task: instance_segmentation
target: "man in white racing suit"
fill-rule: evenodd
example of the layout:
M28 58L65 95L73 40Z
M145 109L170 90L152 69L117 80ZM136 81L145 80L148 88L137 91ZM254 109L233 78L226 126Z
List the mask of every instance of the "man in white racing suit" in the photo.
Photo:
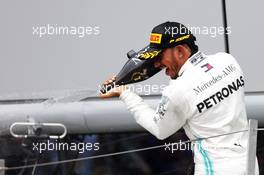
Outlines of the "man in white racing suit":
M197 139L199 140L193 143L194 149L195 175L245 175L246 171L247 136L248 132L243 132L206 139L199 139L248 129L248 122L245 108L244 93L245 78L241 69L234 57L226 53L219 53L212 55L205 55L195 47L194 42L189 40L192 34L188 33L174 34L172 37L172 32L166 32L168 28L174 28L184 27L183 25L173 22L166 22L155 27L152 31L150 43L158 44L162 45L160 55L156 59L155 66L163 68L166 68L166 74L172 78L169 84L164 90L159 104L156 110L152 109L149 105L145 103L141 97L122 86L117 88L105 94L101 94L101 97L119 96L133 114L136 121L139 124L159 139L165 139L183 127L190 140ZM146 59L146 55L151 55L151 52L158 51L158 47L150 46L151 49L140 55ZM166 41L169 43L177 42L178 39L179 44L170 45L166 47ZM258 175L258 165L256 160L256 175ZM114 80L114 79L105 82L106 84ZM154 36L161 36L161 40Z

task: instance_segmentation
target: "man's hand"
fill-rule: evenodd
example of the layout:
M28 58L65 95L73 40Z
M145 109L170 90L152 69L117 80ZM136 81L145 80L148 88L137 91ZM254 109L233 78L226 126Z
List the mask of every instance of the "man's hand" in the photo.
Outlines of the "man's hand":
M99 97L100 96L102 98L108 98L115 97L119 97L122 92L127 89L127 87L123 85L120 86L116 85L115 87L103 94L104 93L100 93ZM102 84L104 85L108 85L115 81L116 79L116 78L114 75L113 77L107 80Z

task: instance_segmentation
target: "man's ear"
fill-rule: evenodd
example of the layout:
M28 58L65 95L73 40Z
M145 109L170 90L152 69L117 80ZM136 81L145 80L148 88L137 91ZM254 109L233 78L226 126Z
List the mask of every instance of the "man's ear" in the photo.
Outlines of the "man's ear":
M181 59L183 57L184 51L185 48L181 45L179 45L175 47L175 51L177 55L178 53L178 57Z
M178 54L180 59L182 58L186 59L184 58L189 58L189 57L191 53L188 46L186 45L178 45L177 47L176 45L178 52Z
M182 58L183 56L182 52L179 52L179 57Z

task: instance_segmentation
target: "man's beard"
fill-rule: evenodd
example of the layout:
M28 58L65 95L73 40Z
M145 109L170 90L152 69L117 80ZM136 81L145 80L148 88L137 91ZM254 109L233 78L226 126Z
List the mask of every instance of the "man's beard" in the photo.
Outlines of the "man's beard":
M175 77L171 77L171 79L177 79L179 77L177 76L173 76Z
M177 79L178 78L178 74L176 70L177 70L177 64L178 63L174 62L174 66L173 64L172 69L175 73L176 74L172 77L170 78L173 79Z

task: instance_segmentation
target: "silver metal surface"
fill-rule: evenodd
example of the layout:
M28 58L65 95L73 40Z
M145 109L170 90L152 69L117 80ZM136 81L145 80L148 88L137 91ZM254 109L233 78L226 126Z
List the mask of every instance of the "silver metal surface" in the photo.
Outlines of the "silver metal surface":
M23 134L17 134L14 132L14 128L17 126L21 126L32 127L37 126L35 127L40 127L45 126L54 127L56 131L56 127L60 129L61 128L63 129L63 133L60 135L48 135L48 138L55 139L61 139L65 137L67 133L67 129L66 129L65 125L58 123L40 123L24 122L14 122L10 127L10 133L13 137L18 138L29 138L27 137L31 136L38 137L38 135L31 135L34 133L29 134L31 133ZM43 134L42 132L41 134Z
M29 117L34 119L35 122L40 123L60 123L66 126L68 133L73 134L109 133L116 132L129 132L144 131L144 129L136 123L133 117L122 102L118 98L114 98L105 100L95 97L91 98L88 98L84 101L64 103L40 103L18 104L8 104L0 105L0 135L10 135L9 128L15 122L27 122ZM264 126L264 110L263 106L264 102L264 93L248 93L245 98L248 118L251 119L257 119L259 122L259 126ZM160 99L160 95L143 96L144 101L149 104L153 108L155 109ZM54 131L50 130L55 133L59 131Z
M0 159L0 167L6 167L5 166L5 160L4 159ZM5 175L5 170L3 170L0 168L0 175Z
M249 124L248 139L248 144L247 149L248 147L247 154L247 160L246 175L255 175L256 157L257 138L257 136L258 120L249 120Z

